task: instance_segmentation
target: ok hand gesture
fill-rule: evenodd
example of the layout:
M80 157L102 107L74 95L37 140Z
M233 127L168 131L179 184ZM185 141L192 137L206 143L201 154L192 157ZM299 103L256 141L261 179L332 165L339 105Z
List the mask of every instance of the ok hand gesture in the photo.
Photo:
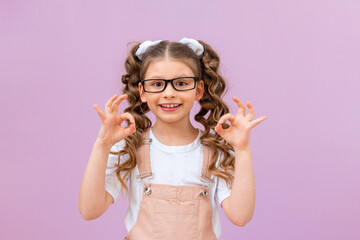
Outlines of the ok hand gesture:
M250 102L246 102L249 109L249 113L245 116L245 106L239 98L233 96L233 100L237 103L239 109L235 118L232 114L228 113L224 115L220 118L218 123L215 127L215 131L223 138L232 146L237 149L242 150L246 149L250 147L250 132L253 127L257 125L261 122L268 118L267 116L263 116L251 122L254 116L254 111L253 107ZM231 126L227 129L223 129L222 125L226 120L230 120Z
M127 98L127 94L119 96L116 94L110 99L109 99L105 106L105 113L100 109L98 105L94 104L94 107L100 117L102 124L98 136L97 141L106 146L111 148L115 144L136 131L135 122L134 118L131 114L127 112L119 115L118 112L119 105L123 100ZM127 128L122 128L121 123L127 119L130 121L130 126Z

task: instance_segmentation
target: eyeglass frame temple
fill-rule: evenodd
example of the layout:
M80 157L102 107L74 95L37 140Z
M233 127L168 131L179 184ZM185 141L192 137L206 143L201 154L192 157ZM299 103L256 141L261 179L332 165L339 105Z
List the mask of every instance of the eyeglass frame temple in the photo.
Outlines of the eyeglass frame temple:
M169 81L170 82L173 88L177 91L186 91L190 90L195 89L196 85L196 82L200 79L197 77L180 77L176 78L167 80L169 79L149 79L139 80L138 83L139 81L142 85L145 92L155 93L159 92L163 92L166 88ZM194 87L190 89L184 90L180 90L176 89L176 88L173 83L173 81L177 79L181 79L182 78L192 78L196 81L194 83ZM157 92L151 91L146 91L145 89L144 82L150 80L161 80L165 81L164 89L161 91L155 91Z

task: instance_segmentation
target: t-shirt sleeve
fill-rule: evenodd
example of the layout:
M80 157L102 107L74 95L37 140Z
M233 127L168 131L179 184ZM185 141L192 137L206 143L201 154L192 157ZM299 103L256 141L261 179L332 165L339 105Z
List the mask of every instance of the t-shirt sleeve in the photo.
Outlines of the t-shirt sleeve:
M112 196L114 200L113 203L115 203L121 191L121 184L116 175L116 167L114 168L108 168L114 166L114 164L117 164L118 160L118 155L110 154L109 154L108 158L106 171L105 176L105 191L106 191ZM119 152L124 147L125 141L126 140L121 140L121 141L117 143L112 146L111 151L115 152ZM120 157L120 163L122 163L127 160L129 154L125 154ZM121 171L120 173L122 179L126 172L126 171ZM127 183L131 173L125 178L125 183Z
M224 200L231 195L231 189L227 187L226 182L223 178L218 177L218 180L216 190L216 194L218 201L218 202L222 208L222 201ZM222 153L218 154L220 155L218 159L217 165L219 169L223 169L219 167L220 161L223 155ZM228 172L234 176L234 171L228 171ZM235 155L233 151L230 151L230 154L234 156Z

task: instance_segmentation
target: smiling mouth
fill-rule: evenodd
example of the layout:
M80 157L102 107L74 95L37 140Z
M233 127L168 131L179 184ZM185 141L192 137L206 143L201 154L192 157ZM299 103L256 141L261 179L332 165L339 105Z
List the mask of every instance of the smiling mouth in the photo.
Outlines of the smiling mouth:
M174 108L179 106L183 104L172 104L168 105L158 105L164 108Z

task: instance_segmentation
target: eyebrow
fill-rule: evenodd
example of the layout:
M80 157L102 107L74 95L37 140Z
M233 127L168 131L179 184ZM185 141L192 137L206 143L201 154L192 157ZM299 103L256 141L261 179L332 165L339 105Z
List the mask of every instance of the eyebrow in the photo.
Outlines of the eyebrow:
M156 78L163 79L164 79L164 78L157 75L153 75L155 76L151 76L147 79L151 79L155 78L156 80ZM182 75L179 75L175 78L182 77L186 77L189 75L185 74L180 74Z

